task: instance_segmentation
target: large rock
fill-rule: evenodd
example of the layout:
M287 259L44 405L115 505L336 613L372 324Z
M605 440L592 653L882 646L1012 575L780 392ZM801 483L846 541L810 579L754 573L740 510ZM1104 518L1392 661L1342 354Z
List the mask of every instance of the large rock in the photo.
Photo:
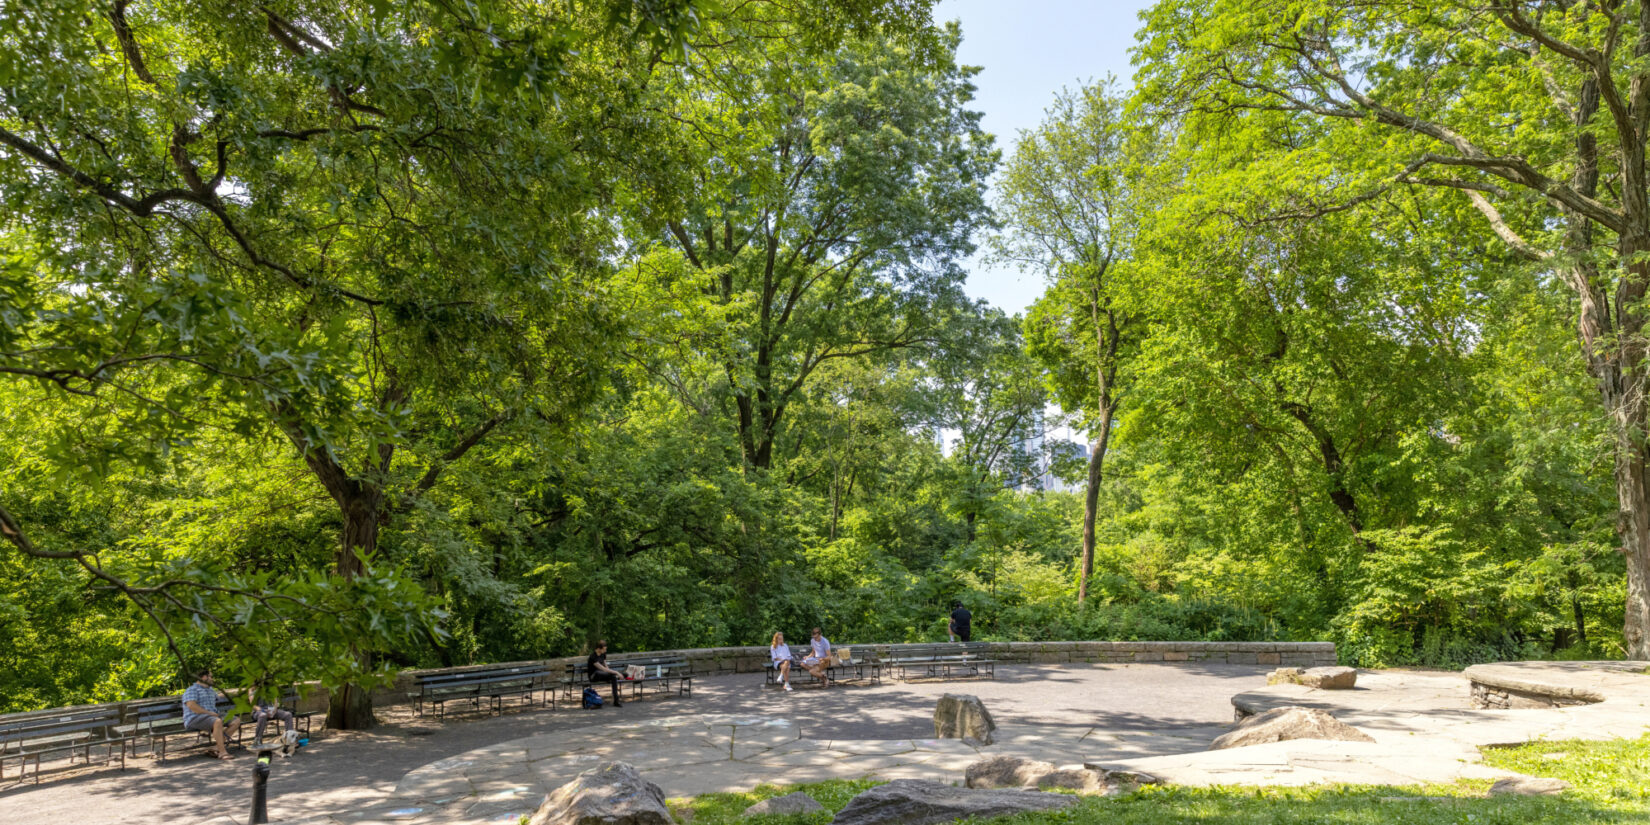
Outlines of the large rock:
M1487 792L1490 796L1505 795L1555 795L1572 787L1570 783L1558 779L1522 776L1498 779Z
M742 816L807 814L826 809L805 792L798 791L784 796L767 799L750 806L743 812Z
M832 820L832 825L883 825L888 822L903 825L931 825L965 818L986 819L1023 812L1066 808L1076 803L1076 796L1035 791L1001 789L985 790L961 788L931 780L901 779L867 790L852 799Z
M1270 710L1247 718L1238 724L1236 729L1215 739L1209 749L1216 750L1298 739L1373 742L1373 738L1358 730L1335 719L1323 710L1293 706Z
M1341 690L1354 688L1357 676L1357 669L1349 667L1318 667L1306 669L1297 677L1296 682L1307 687L1330 690Z
M1150 784L1163 784L1161 779L1149 773L1124 769L1113 769L1101 764L1084 762L1084 768L1093 771L1098 771L1105 775L1107 782L1112 785L1134 786Z
M1055 770L1037 778L1033 786L1042 790L1071 790L1086 795L1112 792L1106 772L1083 768Z
M1056 766L1052 763L1019 757L997 756L976 761L965 769L965 783L968 788L984 789L1036 787L1039 779L1056 771Z
M994 721L979 699L973 695L952 694L946 693L939 699L934 715L935 738L949 738L969 740L988 745L993 743L993 732L996 727Z
M623 762L609 762L587 771L553 791L530 820L530 825L674 825L661 788L642 778L635 768Z
M1283 684L1298 684L1303 674L1303 669L1294 667L1282 667L1274 670L1267 676L1267 686Z

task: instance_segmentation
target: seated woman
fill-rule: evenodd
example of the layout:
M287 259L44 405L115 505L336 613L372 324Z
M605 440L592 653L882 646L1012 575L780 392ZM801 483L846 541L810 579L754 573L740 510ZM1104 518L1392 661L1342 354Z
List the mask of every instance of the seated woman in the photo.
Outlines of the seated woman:
M770 649L771 659L778 672L785 691L791 691L792 687L789 680L789 672L792 660L792 654L781 632L776 632L772 638Z

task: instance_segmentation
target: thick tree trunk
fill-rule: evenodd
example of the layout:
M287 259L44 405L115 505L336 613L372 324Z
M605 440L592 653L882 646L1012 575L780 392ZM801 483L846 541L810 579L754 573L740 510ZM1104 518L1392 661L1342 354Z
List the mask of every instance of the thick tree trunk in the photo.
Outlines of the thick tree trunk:
M339 546L335 556L335 571L346 579L353 579L364 572L363 558L375 552L380 522L385 514L385 497L381 484L354 477L326 451L309 447L300 435L288 432L303 451L305 461L340 509L344 522ZM335 729L366 730L375 725L370 691L358 685L346 684L331 691L326 725ZM364 671L372 666L372 652L352 649L352 653ZM380 448L379 471L387 470L394 448L386 445Z
M1624 645L1628 659L1650 660L1650 475L1647 471L1645 429L1650 423L1643 394L1650 388L1640 370L1635 370L1633 374L1617 376L1622 392L1620 396L1608 399L1615 413L1616 447L1615 475L1618 498L1618 531L1626 564L1627 593L1625 608Z
M344 515L344 525L341 544L336 556L336 571L345 578L352 579L364 572L362 558L375 551L384 502L383 490L376 485L355 481L350 486L350 495L339 502ZM362 730L373 728L376 722L370 690L355 684L345 684L330 694L326 725L331 729ZM369 670L373 664L371 652L352 648L352 652L362 670Z
M1114 406L1104 399L1101 405L1097 439L1091 445L1091 453L1085 487L1083 527L1078 600L1080 606L1086 601L1089 583L1093 573L1094 551L1096 537L1095 524L1097 513L1098 495L1102 478L1103 464L1108 447Z

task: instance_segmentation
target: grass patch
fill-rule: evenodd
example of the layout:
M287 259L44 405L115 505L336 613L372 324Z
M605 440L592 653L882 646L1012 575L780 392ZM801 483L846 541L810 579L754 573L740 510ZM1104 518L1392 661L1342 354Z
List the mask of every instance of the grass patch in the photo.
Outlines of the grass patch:
M1549 742L1485 751L1485 763L1499 768L1568 781L1576 788L1558 797L1482 797L1488 782L1414 788L1327 786L1304 788L1225 788L1149 787L1129 796L1113 798L1086 797L1068 811L1022 815L996 821L1002 825L1160 825L1171 823L1235 825L1372 825L1390 823L1423 825L1528 825L1532 823L1650 823L1650 735L1639 739L1607 742ZM767 785L748 793L718 793L678 802L678 820L693 825L825 825L854 795L878 783L863 781L838 781L786 787ZM828 809L817 814L740 820L740 815L750 804L797 790L805 791Z

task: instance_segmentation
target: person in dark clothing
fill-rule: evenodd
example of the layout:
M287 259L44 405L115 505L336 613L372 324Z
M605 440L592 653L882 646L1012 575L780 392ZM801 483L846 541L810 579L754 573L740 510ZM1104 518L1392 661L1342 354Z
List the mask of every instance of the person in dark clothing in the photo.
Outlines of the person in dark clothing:
M968 642L971 638L971 613L964 607L960 601L954 601L952 605L953 609L950 615L949 629L956 641Z
M605 681L611 683L612 688L613 706L617 708L622 706L618 685L621 675L606 664L607 650L607 642L603 640L598 640L593 651L587 659L588 679L592 684Z

